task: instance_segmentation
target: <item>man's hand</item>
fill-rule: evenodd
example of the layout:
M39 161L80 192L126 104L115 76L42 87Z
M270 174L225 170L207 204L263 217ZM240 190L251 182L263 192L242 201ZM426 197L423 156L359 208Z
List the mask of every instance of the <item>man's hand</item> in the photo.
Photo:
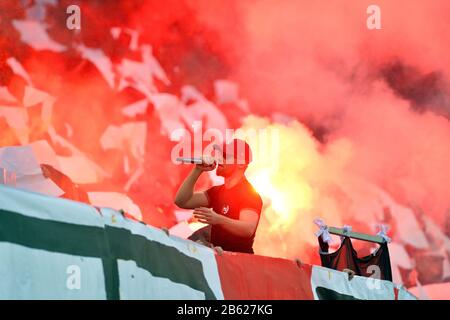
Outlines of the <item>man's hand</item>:
M204 223L211 225L221 224L223 216L220 215L215 212L211 209L204 207L199 207L194 210L194 217L198 219L199 222Z
M198 220L199 222L204 223L211 225L219 225L226 230L231 233L238 236L245 237L251 237L255 232L258 222L259 217L258 213L251 209L243 209L240 213L239 220L230 218L219 214L215 212L211 209L204 207L197 207L194 211L194 215Z
M211 171L215 169L217 164L215 160L213 158L209 157L202 157L203 162L202 164L198 164L196 165L196 169L202 172L207 171Z

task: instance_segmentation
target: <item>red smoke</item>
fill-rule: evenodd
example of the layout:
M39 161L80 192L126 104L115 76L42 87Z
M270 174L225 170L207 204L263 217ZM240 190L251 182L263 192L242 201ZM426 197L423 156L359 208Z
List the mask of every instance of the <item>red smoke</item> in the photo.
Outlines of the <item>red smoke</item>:
M278 111L290 114L308 125L325 144L340 138L348 138L356 147L349 169L384 187L402 203L416 203L440 222L450 203L450 169L448 162L450 155L450 85L450 43L446 40L450 25L448 1L376 1L381 10L382 30L368 30L366 26L366 9L373 1L356 1L344 4L340 1L315 2L299 1L276 1L265 0L231 2L223 9L223 2L214 2L197 6L198 17L207 26L219 32L229 55L233 60L230 77L237 80L254 113L265 115Z
M0 39L0 82L19 98L23 93L23 81L12 74L4 61L12 55L21 61L37 87L57 97L53 122L59 134L66 136L66 122L73 128L72 142L113 175L96 188L120 188L126 178L121 169L122 154L100 150L98 139L109 124L121 124L124 120L119 108L143 98L142 94L129 90L118 92L111 90L96 68L73 49L73 45L82 43L88 47L101 48L115 63L124 57L138 59L126 49L131 37L123 34L117 39L111 38L110 27L128 27L140 32L139 43L151 43L154 54L168 75L171 85L155 82L159 90L180 96L181 85L193 85L212 100L213 80L226 78L235 81L240 85L240 96L248 99L253 115L270 116L277 112L290 115L310 128L321 151L341 140L348 141L353 148L344 170L380 186L401 203L418 205L439 223L443 223L445 210L450 206L450 123L450 44L448 40L450 5L447 1L375 1L381 9L382 30L368 30L366 26L367 8L373 1L342 2L337 0L324 2L263 0L225 1L212 0L128 1L80 1L82 12L82 30L78 33L65 29L66 7L74 1L60 1L56 7L49 7L46 21L50 25L49 33L53 39L70 47L64 54L34 51L20 42L18 33L10 25L11 19L23 19L25 13L15 0L1 2ZM150 105L146 114L139 117L149 122L145 174L128 194L140 205L148 223L170 226L173 196L185 172L168 162L172 144L160 131L160 121ZM223 108L231 125L240 126L241 116Z

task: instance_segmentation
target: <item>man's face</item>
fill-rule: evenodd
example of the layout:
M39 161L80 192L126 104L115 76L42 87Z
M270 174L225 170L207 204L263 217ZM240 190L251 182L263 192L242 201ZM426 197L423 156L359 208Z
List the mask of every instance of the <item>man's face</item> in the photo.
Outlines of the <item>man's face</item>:
M220 162L217 167L216 174L225 178L230 176L237 170L238 166L235 162L237 161L232 157L224 157L226 158L222 158L221 164Z

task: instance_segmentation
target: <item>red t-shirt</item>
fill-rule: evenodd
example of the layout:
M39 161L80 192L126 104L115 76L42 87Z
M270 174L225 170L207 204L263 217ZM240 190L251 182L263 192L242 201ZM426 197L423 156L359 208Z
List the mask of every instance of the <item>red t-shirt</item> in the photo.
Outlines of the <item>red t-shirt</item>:
M260 196L249 182L244 178L241 182L229 189L226 189L224 184L207 189L206 194L210 207L217 213L232 219L239 220L241 209L252 209L258 213L258 224L262 206L262 200ZM211 225L211 236L210 241L215 246L219 246L224 250L229 251L249 253L253 253L253 244L255 233L250 237L240 237L233 234L224 229L220 226L216 225Z

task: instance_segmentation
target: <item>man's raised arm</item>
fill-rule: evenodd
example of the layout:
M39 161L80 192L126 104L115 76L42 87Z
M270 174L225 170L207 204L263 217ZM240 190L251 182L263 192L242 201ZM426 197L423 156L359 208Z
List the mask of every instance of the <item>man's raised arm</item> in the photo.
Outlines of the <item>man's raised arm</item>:
M177 193L174 201L177 206L184 209L193 209L199 207L205 207L209 205L208 200L204 192L194 192L194 188L195 184L203 171L209 171L215 169L215 164L210 165L204 164L197 164L194 168L186 178L180 187Z

